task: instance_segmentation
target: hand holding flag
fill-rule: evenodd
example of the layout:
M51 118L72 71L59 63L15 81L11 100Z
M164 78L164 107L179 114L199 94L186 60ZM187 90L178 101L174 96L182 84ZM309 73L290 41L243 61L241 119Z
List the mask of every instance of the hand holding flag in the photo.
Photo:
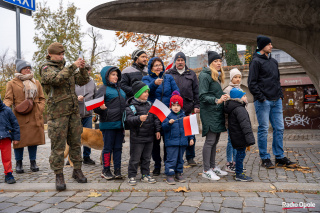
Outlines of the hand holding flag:
M104 104L104 96L103 96L99 98L98 98L85 102L86 110L89 111L101 106Z

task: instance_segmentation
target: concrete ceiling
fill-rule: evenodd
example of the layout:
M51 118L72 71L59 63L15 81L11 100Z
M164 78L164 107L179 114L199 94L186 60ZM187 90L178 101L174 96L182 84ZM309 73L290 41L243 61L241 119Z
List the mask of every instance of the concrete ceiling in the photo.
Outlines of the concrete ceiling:
M104 29L122 31L147 33L191 38L218 42L256 45L256 39L257 35L262 34L270 37L274 46L285 51L296 59L304 68L319 92L320 74L320 0L203 0L120 0L100 5L90 10L87 15L87 20L90 25Z

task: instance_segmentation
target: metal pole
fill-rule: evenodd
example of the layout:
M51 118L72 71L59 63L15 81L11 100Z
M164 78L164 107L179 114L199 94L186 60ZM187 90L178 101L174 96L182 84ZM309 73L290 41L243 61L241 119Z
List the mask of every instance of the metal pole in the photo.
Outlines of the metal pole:
M18 7L16 7L16 38L17 54L17 59L21 59L21 46L20 31L20 8Z

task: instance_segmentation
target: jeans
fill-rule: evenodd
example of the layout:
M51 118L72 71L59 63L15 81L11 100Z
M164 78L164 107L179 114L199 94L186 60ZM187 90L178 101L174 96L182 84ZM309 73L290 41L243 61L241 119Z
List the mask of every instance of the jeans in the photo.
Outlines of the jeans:
M37 145L33 145L35 146L28 146L29 158L31 160L36 160L37 149ZM15 160L17 161L19 160L23 160L23 157L24 147L20 148L14 149L15 156Z
M83 127L90 128L92 128L92 116L88 116L90 117L86 117L81 119L81 124L82 122ZM86 158L90 157L91 152L91 148L84 146L83 147L83 157Z
M232 144L231 143L231 139L229 134L229 130L228 132L228 141L226 151L227 162L235 162L236 154L237 154L237 150L233 148Z
M257 136L258 140L259 153L262 160L266 159L270 159L270 155L267 151L267 142L269 123L269 119L273 129L273 139L272 146L273 154L275 155L276 159L280 159L284 157L283 144L283 139L284 125L283 118L282 101L283 100L279 99L275 101L266 100L263 102L255 101L254 104L256 112L258 123L259 123Z
M122 147L124 136L123 129L105 129L103 130L102 130L104 145L102 153L103 167L105 169L110 168L111 153L113 153L113 157L114 169L122 168L121 167L121 163Z
M167 159L165 162L165 173L167 176L171 176L175 174L176 173L183 173L183 165L184 163L183 156L186 149L186 146L168 146L170 147L166 147L167 153Z
M239 148L241 149L237 149L236 159L235 172L237 174L242 174L243 172L243 162L246 155L246 151L245 153L246 148Z

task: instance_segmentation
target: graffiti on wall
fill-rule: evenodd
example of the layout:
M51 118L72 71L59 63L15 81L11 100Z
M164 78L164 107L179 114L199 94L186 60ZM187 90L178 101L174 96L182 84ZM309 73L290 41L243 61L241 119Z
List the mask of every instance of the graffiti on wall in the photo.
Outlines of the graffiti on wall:
M288 127L292 126L296 126L303 125L301 126L309 125L310 119L308 116L302 115L302 116L299 114L295 114L294 116L290 117L285 117L285 122Z

